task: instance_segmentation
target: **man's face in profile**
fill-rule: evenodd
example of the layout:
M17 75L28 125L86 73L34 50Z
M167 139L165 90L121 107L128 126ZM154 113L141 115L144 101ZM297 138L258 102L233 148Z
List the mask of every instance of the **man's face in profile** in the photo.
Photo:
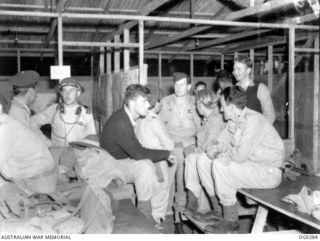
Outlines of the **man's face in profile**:
M133 108L137 115L138 114L140 116L146 116L147 113L150 106L149 102L147 97L139 96L138 95L134 101L133 99Z

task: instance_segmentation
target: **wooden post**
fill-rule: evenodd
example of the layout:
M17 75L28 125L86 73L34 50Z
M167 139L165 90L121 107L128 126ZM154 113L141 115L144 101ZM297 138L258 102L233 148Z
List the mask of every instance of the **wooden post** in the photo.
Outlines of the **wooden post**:
M21 54L20 50L17 50L17 71L18 73L21 72Z
M108 47L106 49L106 72L107 74L111 74L112 70L112 62L111 49L112 48ZM111 41L106 41L109 42Z
M194 54L190 54L190 75L191 83L192 85L196 84L194 82Z
M281 70L282 60L282 56L280 55L278 55L278 59L279 63L278 68L278 74L281 74Z
M294 77L295 71L295 29L291 27L290 29L289 27L289 57L288 66L289 86L289 124L288 137L293 140L294 145L295 143L295 111L295 95L294 97L295 91L295 75Z
M224 70L224 56L225 55L221 54L220 63L220 69L223 70Z
M313 96L314 98L313 103L314 101L313 116L313 168L315 172L319 173L320 171L320 160L318 154L319 156L319 54L315 53L314 54L314 86L313 90L314 90ZM315 50L319 50L319 36L317 36L315 40L314 45Z
M147 84L147 80L144 80L143 75L144 71L144 24L143 20L139 20L139 83L142 84Z
M273 85L273 47L274 46L270 45L268 47L268 68L269 66L268 71L268 86L270 93L272 93Z
M162 84L162 55L160 52L158 55L158 87L161 88Z
M63 65L63 33L62 18L61 14L59 14L58 19L58 65Z
M124 59L123 57L124 63L124 70L126 71L130 69L130 50L128 48L124 48L123 55L124 53ZM129 43L130 41L130 36L129 29L124 29L124 43Z
M119 48L114 48L114 73L116 73L120 72L120 52ZM120 36L118 35L114 35L114 42L116 43L120 42Z
M251 71L252 74L253 79L254 77L254 49L250 49L249 51L250 59L252 63L252 73Z
M105 72L105 51L104 47L100 47L100 56L99 63L100 75L104 74Z

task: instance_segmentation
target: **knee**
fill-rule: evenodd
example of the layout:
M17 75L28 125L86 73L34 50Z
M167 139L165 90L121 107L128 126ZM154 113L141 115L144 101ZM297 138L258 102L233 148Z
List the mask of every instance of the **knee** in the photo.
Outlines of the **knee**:
M212 173L215 179L219 177L217 176L224 176L231 171L227 171L229 170L228 166L226 166L223 162L218 159L217 159L213 161L212 166Z
M136 167L136 171L137 177L151 177L155 176L155 167L154 163L147 159L145 160L139 160L137 165Z
M188 155L185 160L185 165L188 166L195 166L197 161L197 158L198 154L194 153L192 153Z

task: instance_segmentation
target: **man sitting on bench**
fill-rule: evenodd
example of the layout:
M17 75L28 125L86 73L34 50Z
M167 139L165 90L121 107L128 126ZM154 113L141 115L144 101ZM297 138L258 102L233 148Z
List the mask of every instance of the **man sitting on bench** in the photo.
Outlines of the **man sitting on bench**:
M237 86L227 88L221 92L221 111L223 111L224 117L228 122L226 129L222 132L217 141L213 143L208 156L213 160L212 167L212 174L214 179L215 191L223 208L223 219L215 224L206 226L206 231L214 233L230 233L238 230L238 215L236 202L237 202L236 194L238 189L245 188L260 188L262 189L275 188L281 183L282 173L280 169L284 160L284 146L282 141L276 130L263 115L246 107L247 98L243 89Z

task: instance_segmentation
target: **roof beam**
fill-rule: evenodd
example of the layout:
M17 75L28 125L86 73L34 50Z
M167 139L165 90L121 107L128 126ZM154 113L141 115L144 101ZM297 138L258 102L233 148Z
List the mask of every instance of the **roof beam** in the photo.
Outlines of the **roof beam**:
M99 26L102 24L102 20L99 20L94 36L92 37L92 41L96 41L100 32L102 31L99 30ZM103 10L103 14L105 14L109 13L110 6L111 4L111 0L106 0L105 5Z
M260 30L256 29L255 30L245 31L235 34L233 34L227 37L213 40L209 41L206 42L197 47L187 49L187 51L194 50L202 49L208 47L215 46L213 45L221 44L232 41L247 37L257 35L259 35L263 33L269 32L272 30L270 29Z
M153 0L145 5L139 12L139 15L143 16L147 15L153 11L169 1L171 0ZM124 29L129 29L137 25L138 21L136 21L132 20L121 24L118 29L110 34L108 34L107 39L106 37L105 41L108 41L113 39L114 35L118 35L122 33Z
M45 42L44 41L44 46L47 47L48 47L49 43L53 37L55 31L57 26L58 21L56 17L55 19L52 20L48 35L48 36ZM59 0L58 4L57 2L56 11L57 13L61 13L64 8L64 7L68 0Z
M186 49L186 50L191 51L213 46L219 44L239 39L250 36L257 35L271 31L271 29L266 29L268 30L258 30L244 31L238 34L235 34L224 38L208 41L203 43L199 46L198 47ZM304 16L296 17L289 18L283 21L281 21L281 23L290 24L301 24L307 22L309 22L317 19L317 17L313 14L309 14Z
M292 4L292 0L283 0L281 1L273 1L265 3L261 5L251 7L241 10L216 18L212 19L213 21L214 19L221 20L234 20L249 16L255 15L259 15L264 14L288 5ZM194 27L174 36L173 36L161 41L155 41L151 43L144 48L149 49L150 49L158 47L166 44L171 43L190 36L203 31L210 29L212 26L197 26L199 27Z
M155 26L155 27L152 28L145 37L144 40L145 43L148 42L151 37L154 33L159 27L161 23L159 22L157 22ZM169 13L171 9L169 8L167 9L166 9L162 16L165 16Z
M287 43L288 42L286 37L279 37L278 39L271 41L270 40L270 39L259 40L249 41L245 41L238 44L240 45L233 47L229 48L228 46L229 45L225 46L226 51L223 51L223 54L230 54L234 52L245 51L251 49L261 48L266 47L270 45L274 46L275 45L282 45ZM296 42L299 41L311 38L312 38L318 33L309 33L311 34L296 36L295 40Z

